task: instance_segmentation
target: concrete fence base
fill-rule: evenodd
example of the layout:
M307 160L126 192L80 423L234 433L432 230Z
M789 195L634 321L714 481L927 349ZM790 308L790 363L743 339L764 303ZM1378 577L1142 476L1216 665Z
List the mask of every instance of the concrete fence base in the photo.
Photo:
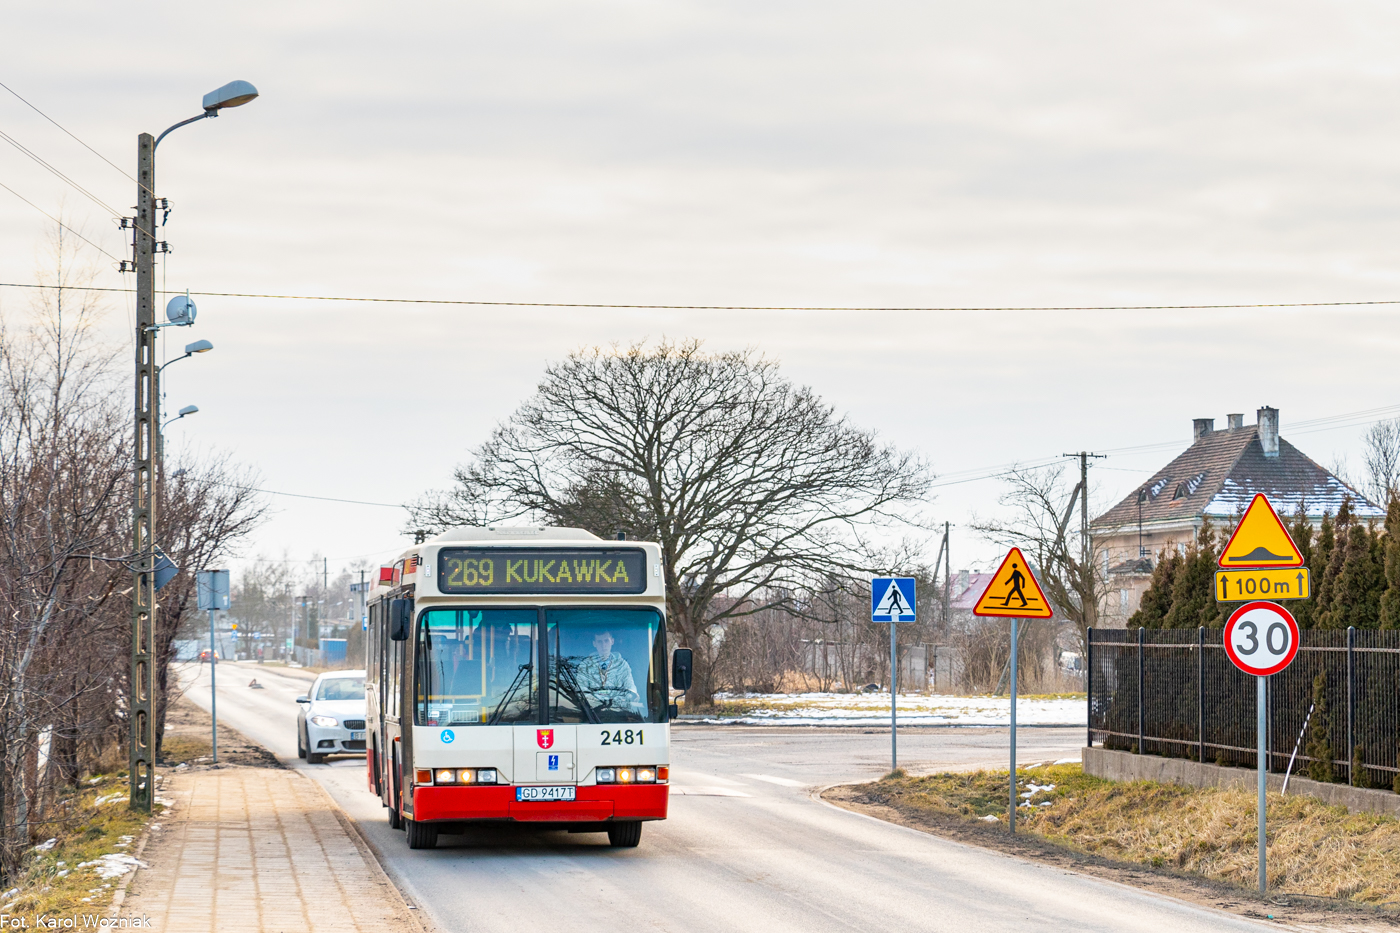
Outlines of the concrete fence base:
M1082 751L1083 771L1093 776L1118 781L1152 781L1194 787L1236 787L1252 790L1257 786L1257 771L1184 760L1087 746ZM1307 795L1329 805L1344 806L1353 811L1371 812L1400 818L1400 795L1387 790L1362 789L1340 784L1323 783L1300 777L1295 772L1289 780L1288 791L1289 795ZM1276 793L1282 789L1284 775L1269 773L1267 777L1268 790Z

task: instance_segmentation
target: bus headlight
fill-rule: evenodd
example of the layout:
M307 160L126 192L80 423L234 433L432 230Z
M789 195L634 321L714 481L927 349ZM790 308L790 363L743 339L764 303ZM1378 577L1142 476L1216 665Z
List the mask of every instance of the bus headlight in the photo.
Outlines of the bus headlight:
M471 784L475 782L475 772L471 769L461 769L458 773L458 782L462 784Z
M616 782L622 784L632 783L635 778L634 768L618 768L616 771Z
M639 783L656 783L656 773L654 768L638 768L636 771L636 781Z
M614 768L598 768L596 771L596 782L600 784L608 784L615 783L616 779L616 773Z
M435 784L452 784L457 782L456 773L450 769L440 769L435 774Z
M477 772L477 782L481 784L494 784L498 783L498 775L496 769L479 769Z

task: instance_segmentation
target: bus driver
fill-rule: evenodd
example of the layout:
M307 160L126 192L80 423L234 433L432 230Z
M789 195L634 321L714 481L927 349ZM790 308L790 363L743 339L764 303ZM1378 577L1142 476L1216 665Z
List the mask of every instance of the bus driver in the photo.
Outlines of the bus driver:
M621 655L612 653L614 638L610 631L604 630L594 634L593 644L597 653L580 659L575 670L575 675L580 689L599 706L618 708L636 712L640 706L640 699L629 664Z

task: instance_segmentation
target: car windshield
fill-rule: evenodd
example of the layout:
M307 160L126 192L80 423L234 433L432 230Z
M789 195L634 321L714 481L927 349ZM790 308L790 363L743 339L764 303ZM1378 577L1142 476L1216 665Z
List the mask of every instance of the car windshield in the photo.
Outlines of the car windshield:
M363 677L339 677L322 680L315 699L324 701L357 700L365 700L365 682Z
M551 609L546 612L547 641L550 669L547 703L550 723L605 723L662 721L665 705L661 675L664 668L664 640L659 638L661 615L649 608L612 607L581 609Z
M537 721L534 630L538 614L534 609L489 609L444 608L427 610L422 616L417 641L418 674L417 722L421 725L461 725L530 722Z

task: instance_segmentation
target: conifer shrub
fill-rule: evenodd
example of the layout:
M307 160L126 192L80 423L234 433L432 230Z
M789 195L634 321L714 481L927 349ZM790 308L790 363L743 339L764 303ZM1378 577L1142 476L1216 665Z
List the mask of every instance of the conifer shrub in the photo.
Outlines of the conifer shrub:
M1309 727L1305 753L1312 759L1307 766L1308 777L1316 781L1330 783L1336 781L1333 761L1334 755L1331 743L1331 718L1328 708L1326 694L1327 681L1325 668L1318 673L1313 682L1312 696L1313 712Z

